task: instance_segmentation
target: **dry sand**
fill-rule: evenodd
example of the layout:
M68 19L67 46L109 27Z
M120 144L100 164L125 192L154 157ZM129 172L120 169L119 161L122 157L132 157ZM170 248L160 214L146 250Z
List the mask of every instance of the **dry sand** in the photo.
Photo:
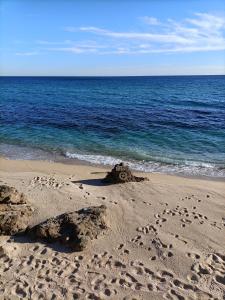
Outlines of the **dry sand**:
M0 236L0 299L131 299L225 299L225 182L194 179L156 174L146 174L151 181L145 182L103 186L100 180L104 175L105 169L82 165L68 165L57 163L34 161L16 161L0 159L0 183L16 187L19 191L24 192L35 209L33 225L49 217L88 206L105 204L109 210L107 220L109 228L104 235L93 241L87 250L77 253L66 253L64 249L58 245L48 245L40 243L33 243L22 237L13 238Z

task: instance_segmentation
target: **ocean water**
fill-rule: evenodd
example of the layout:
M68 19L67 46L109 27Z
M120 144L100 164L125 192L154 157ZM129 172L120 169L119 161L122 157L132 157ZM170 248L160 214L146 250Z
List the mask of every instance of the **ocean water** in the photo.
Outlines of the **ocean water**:
M145 171L207 176L218 177L225 177L225 76L162 76L158 77L0 77L0 155L16 159L38 159L57 160L78 159L97 164L104 164L111 165L122 160L128 163L133 169Z

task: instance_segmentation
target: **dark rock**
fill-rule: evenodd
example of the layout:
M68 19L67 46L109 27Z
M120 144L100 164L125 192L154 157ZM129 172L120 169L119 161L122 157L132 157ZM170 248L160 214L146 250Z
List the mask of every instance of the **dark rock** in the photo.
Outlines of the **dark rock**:
M18 233L23 231L27 228L30 218L33 213L32 207L26 204L26 199L24 194L18 192L15 188L4 185L0 186L0 235L10 235Z
M107 227L105 222L106 212L106 206L102 205L98 207L91 207L82 209L78 211L67 213L62 214L58 216L51 218L37 225L32 228L28 229L28 233L33 239L38 240L42 240L45 242L56 242L58 241L75 251L81 251L86 248L90 240L96 239Z
M110 183L118 183L135 182L140 182L148 179L149 178L143 177L134 176L128 166L126 166L122 163L119 164L116 164L110 172L108 172L106 176L103 180L103 182Z

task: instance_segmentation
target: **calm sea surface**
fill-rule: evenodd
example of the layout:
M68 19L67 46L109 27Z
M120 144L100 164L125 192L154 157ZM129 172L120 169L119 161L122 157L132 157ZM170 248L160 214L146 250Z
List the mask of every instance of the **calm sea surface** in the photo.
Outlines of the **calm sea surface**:
M121 160L128 162L134 169L146 171L173 173L179 173L189 175L204 175L216 177L225 177L225 76L179 76L169 77L160 77L0 77L0 155L18 159L78 159L101 164L112 164Z

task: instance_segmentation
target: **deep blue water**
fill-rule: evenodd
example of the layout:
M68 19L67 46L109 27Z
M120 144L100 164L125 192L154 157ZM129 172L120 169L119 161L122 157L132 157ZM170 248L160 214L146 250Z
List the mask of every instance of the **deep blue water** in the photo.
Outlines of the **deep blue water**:
M56 159L64 157L81 159L96 163L112 164L118 160L124 160L130 163L132 167L141 170L194 175L225 176L225 76L161 76L159 77L0 77L0 153L11 158Z

